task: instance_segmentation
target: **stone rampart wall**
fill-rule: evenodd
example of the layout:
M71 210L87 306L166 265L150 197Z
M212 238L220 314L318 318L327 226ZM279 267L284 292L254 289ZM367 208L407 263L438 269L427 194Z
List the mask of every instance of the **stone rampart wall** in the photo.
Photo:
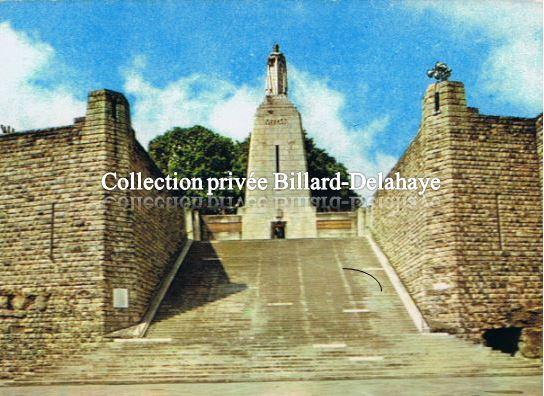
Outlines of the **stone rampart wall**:
M534 354L537 334L541 331L541 325L537 324L542 296L542 242L541 141L536 132L538 119L484 116L475 109L467 107L462 83L444 82L430 86L424 97L422 126L419 133L391 173L400 172L402 176L441 177L440 191L432 191L419 198L415 193L383 190L376 194L371 213L370 228L434 331L445 331L478 341L492 328L523 327L520 347L527 356ZM439 105L435 108L436 92L439 98Z
M135 139L130 124L128 104L122 95L104 90L90 93L86 117L77 118L73 126L0 135L0 292L0 378L7 378L30 371L53 360L72 355L85 346L90 346L108 332L138 322L163 273L168 269L185 239L182 210L139 207L127 204L133 196L167 196L153 192L108 192L101 188L101 178L105 172L115 171L124 174L131 170L151 174L158 171ZM112 288L127 288L129 293L129 309L113 308Z
M0 260L2 268L0 275L0 347L2 376L28 371L48 358L69 356L80 343L91 342L104 331L103 268L100 264L104 257L104 231L106 227L106 215L100 205L103 194L100 190L99 179L93 176L101 173L104 167L103 145L99 133L84 132L80 123L69 127L34 132L0 135Z
M459 277L458 286L461 290L459 311L463 325L460 331L470 338L478 339L486 329L515 326L534 328L534 322L539 321L537 312L542 303L542 198L539 165L541 161L537 153L535 120L471 115L452 126L455 185L455 212L453 220L458 226L458 244ZM518 323L520 316L527 315L525 325ZM527 334L525 329L522 335L522 342Z

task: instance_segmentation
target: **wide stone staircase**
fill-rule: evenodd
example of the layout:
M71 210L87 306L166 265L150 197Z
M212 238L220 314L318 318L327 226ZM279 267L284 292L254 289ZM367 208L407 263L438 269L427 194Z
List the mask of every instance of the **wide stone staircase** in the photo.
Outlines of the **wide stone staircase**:
M511 356L443 334L422 334L418 332L365 238L327 239L259 241L229 241L213 243L195 242L167 294L144 339L108 341L94 351L62 363L53 369L45 368L33 376L18 380L18 384L71 383L100 383L221 382L389 378L541 375L540 361ZM344 267L364 270L374 276L383 286L383 291L372 277Z

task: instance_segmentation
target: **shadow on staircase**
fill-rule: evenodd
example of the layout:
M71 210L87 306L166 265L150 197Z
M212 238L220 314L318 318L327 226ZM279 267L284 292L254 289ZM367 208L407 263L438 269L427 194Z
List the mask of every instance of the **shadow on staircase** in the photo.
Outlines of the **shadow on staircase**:
M183 263L175 277L155 317L153 322L160 322L172 317L224 298L247 289L247 285L231 282L222 262L211 243L195 242L191 248L185 263Z

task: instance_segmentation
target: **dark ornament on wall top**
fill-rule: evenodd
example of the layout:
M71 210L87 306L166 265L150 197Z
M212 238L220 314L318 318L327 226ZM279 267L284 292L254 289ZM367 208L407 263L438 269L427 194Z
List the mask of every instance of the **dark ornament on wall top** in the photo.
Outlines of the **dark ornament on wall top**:
M439 61L435 64L434 68L427 71L427 75L429 78L433 78L437 80L438 82L447 81L448 79L451 75L453 71L449 68L447 64Z

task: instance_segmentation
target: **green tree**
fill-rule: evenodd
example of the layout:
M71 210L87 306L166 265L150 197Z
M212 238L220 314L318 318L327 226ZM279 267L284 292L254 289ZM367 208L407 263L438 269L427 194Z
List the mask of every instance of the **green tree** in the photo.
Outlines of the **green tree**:
M229 171L232 171L236 152L237 144L231 139L198 125L188 128L182 128L176 127L153 139L149 144L149 153L161 170L166 174L173 176L177 173L178 178L184 177L193 178L202 178L204 182L208 177L226 177ZM224 191L217 190L215 196L231 196L236 197L240 196L240 192ZM189 191L186 195L206 197L206 191Z
M149 145L149 152L151 156L164 173L173 176L193 178L223 177L227 176L229 171L236 177L246 177L250 137L238 142L198 125L188 128L182 128L176 127L153 139ZM342 181L348 181L348 173L345 166L316 145L313 139L304 134L309 176L321 178L326 177L333 177L338 171L341 175ZM350 210L349 198L357 195L346 187L339 191L329 190L312 191L312 197L319 199L318 210L328 210L333 196L342 200L340 210ZM222 197L231 197L234 202L243 196L243 191L217 190L214 195ZM206 197L206 191L189 191L187 195Z
M308 173L310 178L317 177L317 178L332 177L338 172L342 181L349 181L349 175L346 167L329 154L323 149L317 147L313 139L307 136L306 130L304 133L305 148L307 159ZM321 199L322 205L318 205L318 210L326 210L330 208L331 204L335 206L337 204L331 201L334 198L340 198L339 209L344 210L351 210L350 197L357 197L356 193L346 187L342 187L340 191L334 190L311 190L312 197Z
M237 142L235 146L235 157L233 165L233 169L232 171L234 176L241 177L246 177L248 161L249 151L250 136L249 136L241 142Z

